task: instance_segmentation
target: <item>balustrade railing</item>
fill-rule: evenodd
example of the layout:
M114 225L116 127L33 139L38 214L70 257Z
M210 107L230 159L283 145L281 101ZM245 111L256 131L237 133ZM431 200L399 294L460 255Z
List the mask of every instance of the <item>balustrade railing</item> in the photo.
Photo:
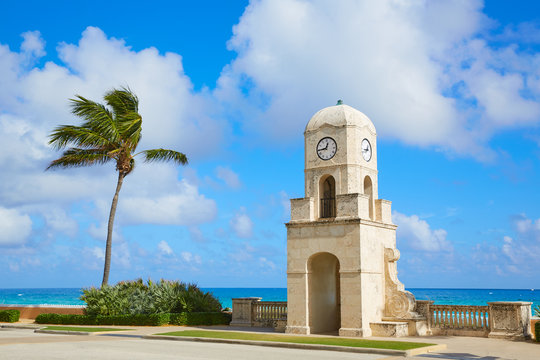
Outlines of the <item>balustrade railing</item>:
M530 310L531 302L491 302L486 306L450 305L435 305L429 300L416 300L416 311L421 317L429 333L436 335L497 337L501 338L526 339L531 337ZM267 327L273 327L277 331L285 331L288 310L286 301L260 301L262 298L234 298L233 303L232 326Z
M483 306L451 305L430 305L429 308L430 324L431 328L452 329L460 329L484 331L489 331L489 306Z
M262 322L272 321L279 320L287 320L287 301L273 301L275 302L267 301L261 301L254 303L253 313L253 317L255 321Z

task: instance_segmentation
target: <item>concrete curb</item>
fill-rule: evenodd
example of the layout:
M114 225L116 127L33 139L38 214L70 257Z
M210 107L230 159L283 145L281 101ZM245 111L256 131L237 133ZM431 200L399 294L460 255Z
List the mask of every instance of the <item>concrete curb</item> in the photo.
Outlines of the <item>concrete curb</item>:
M36 333L54 334L67 335L82 335L87 336L106 335L111 335L123 331L107 331L93 332L79 331L57 330L47 330L37 329L33 331Z
M0 325L1 328L10 329L38 329L44 327L44 326L29 324L25 325L21 324L4 324Z
M161 335L147 335L141 336L143 339L158 340L189 341L247 345L288 348L310 350L320 350L344 352L357 353L366 353L399 356L414 356L420 354L442 350L446 349L446 345L442 344L415 349L405 350L398 350L369 348L351 347L328 345L306 344L279 342L244 340L221 339L194 337L173 336Z
M91 332L74 331L56 330L44 330L38 329L33 332L38 333L53 334L70 335L84 335L88 336L92 334L94 334L94 332L90 333Z

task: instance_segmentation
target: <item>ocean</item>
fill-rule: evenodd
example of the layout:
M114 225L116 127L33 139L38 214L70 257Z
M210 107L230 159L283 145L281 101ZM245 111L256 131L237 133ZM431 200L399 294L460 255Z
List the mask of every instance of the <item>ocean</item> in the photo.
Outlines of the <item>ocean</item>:
M407 290L411 291L418 300L434 300L435 304L466 305L485 305L489 302L496 301L528 301L533 302L533 307L540 306L540 289L440 289L412 288ZM78 299L83 294L79 288L29 288L27 289L0 289L0 304L39 305L84 305L84 302ZM202 290L212 292L221 302L223 307L232 307L232 298L245 297L261 297L263 301L285 301L287 297L286 288L202 288Z

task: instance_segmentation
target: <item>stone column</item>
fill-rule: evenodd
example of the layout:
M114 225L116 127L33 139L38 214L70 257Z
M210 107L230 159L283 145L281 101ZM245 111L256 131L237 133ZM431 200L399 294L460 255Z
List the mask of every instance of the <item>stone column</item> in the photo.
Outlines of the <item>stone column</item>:
M531 302L489 302L489 318L490 332L487 337L495 338L516 339L531 339Z
M248 297L246 298L233 298L232 300L233 304L232 309L232 320L229 326L242 326L249 327L253 326L253 320L254 322L253 313L254 303L258 302L263 298L257 297Z
M360 271L348 270L340 270L340 277L341 301L341 327L339 330L339 336L358 337L364 337L371 336L371 329L368 324L363 324L362 310L363 298L362 300L361 277Z
M308 276L308 272L295 272L289 271L287 281L287 325L285 331L286 333L299 334L310 334L309 320L308 299L309 297L307 292L308 288L307 286Z

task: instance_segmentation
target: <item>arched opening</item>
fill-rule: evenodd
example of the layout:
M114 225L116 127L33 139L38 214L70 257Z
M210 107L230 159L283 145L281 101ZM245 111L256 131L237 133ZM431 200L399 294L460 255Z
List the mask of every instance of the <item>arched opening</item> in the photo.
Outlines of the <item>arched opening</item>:
M329 175L321 178L319 193L320 199L320 218L331 218L336 216L335 205L336 207L335 198L335 193L336 195L335 186L335 178Z
M374 216L373 212L373 187L371 179L368 175L364 179L364 194L369 195L369 218L373 220Z
M310 333L326 333L338 331L341 326L340 295L340 287L339 260L333 254L327 253L319 253L312 256L308 261L308 265L309 281L308 285L309 303L309 319Z

